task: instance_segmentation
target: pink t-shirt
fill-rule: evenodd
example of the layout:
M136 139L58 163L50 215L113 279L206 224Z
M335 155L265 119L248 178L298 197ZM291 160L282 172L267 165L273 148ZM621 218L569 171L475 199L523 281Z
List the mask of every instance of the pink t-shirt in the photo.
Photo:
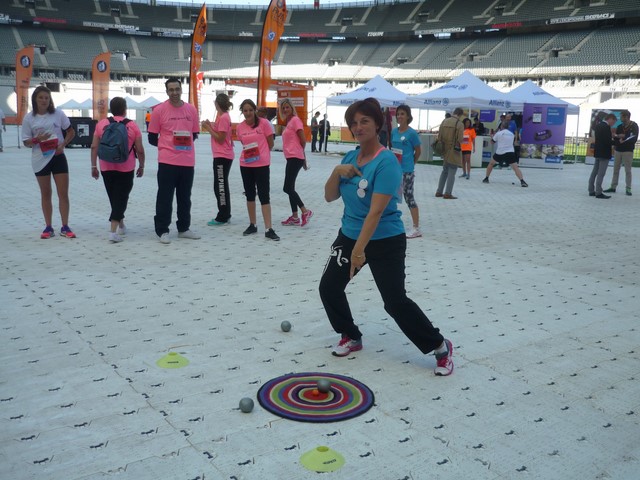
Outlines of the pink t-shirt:
M228 112L225 112L217 118L213 125L213 130L217 132L225 132L226 134L225 140L221 143L219 143L211 136L211 146L214 159L215 158L219 158L234 159L234 154L232 136L231 120Z
M130 151L129 155L126 161L122 163L116 163L100 160L100 171L112 171L129 172L135 169L136 163L135 154L132 148L136 139L141 137L140 129L134 121L130 121L126 125L128 137L128 147ZM94 135L101 139L105 129L109 124L108 118L99 121L96 126ZM126 117L118 116L113 116L114 119L121 122Z
M304 131L303 125L301 119L297 116L292 116L282 134L283 148L284 155L287 159L291 158L304 159L305 157L304 150L300 143L298 132L302 130Z
M199 133L200 128L198 114L194 106L185 102L181 107L174 107L168 99L152 111L148 132L159 134L158 147L158 162L172 165L192 167L195 165L195 152L192 133Z
M274 134L273 133L270 122L263 118L259 118L259 125L255 128L250 127L245 121L238 124L236 128L236 133L243 146L243 150L240 157L240 166L245 167L261 167L270 165L270 149L266 138Z

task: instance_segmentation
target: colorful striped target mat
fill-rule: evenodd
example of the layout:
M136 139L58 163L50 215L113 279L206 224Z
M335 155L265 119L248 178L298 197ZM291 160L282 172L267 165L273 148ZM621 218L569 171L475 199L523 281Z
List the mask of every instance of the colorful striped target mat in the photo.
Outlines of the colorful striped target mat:
M263 408L281 417L292 420L304 422L334 422L346 420L362 414L369 410L374 404L374 394L366 385L352 378L336 374L324 373L291 373L268 381L258 390L257 399Z

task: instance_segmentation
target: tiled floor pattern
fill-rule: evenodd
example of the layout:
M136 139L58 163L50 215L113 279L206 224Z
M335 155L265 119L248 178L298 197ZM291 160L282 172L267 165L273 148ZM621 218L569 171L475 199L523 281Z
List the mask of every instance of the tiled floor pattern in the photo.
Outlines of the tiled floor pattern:
M233 219L227 227L206 227L214 206L208 139L200 139L191 224L203 237L200 241L178 240L173 229L171 246L160 245L153 233L156 152L149 146L146 177L136 180L126 218L129 231L123 244L107 243L108 206L103 185L90 177L88 150L70 149L72 225L79 238L39 240L42 224L37 187L26 149L7 148L0 158L2 164L0 268L0 327L2 343L0 381L0 479L318 479L298 463L302 453L324 444L344 455L346 466L321 478L399 480L454 479L635 479L640 473L640 265L640 191L631 198L617 193L607 202L586 196L587 165L568 165L562 170L523 170L531 188L520 188L511 170L495 170L489 185L482 184L483 171L473 170L471 180L456 179L456 202L433 198L440 167L420 165L417 169L416 189L425 236L408 243L407 290L455 345L456 372L450 378L433 377L434 358L421 355L386 315L368 269L348 287L352 307L365 335L365 350L341 360L328 353L337 336L331 331L317 294L318 281L340 220L341 202L324 203L323 184L340 155L310 155L311 169L299 175L298 191L315 214L308 228L278 226L290 211L282 189L284 156L275 152L271 172L274 221L281 243L264 240L261 219L258 236L242 237L247 222L237 161L231 173ZM269 414L258 405L250 415L238 411L238 400L255 394L264 382L285 372L324 371L356 377L376 393L376 405L364 415L346 422L323 424L295 423ZM155 362L169 351L179 352L191 362L186 368L163 370ZM281 320L294 324L290 333L280 331Z

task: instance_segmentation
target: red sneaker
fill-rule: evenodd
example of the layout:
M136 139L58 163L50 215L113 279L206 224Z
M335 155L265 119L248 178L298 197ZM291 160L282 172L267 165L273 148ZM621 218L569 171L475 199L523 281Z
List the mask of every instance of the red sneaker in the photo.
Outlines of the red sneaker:
M298 217L291 216L285 220L281 221L282 226L296 226L300 225L301 221Z
M61 235L62 236L68 238L76 238L76 236L73 232L68 225L64 225L61 229L60 233Z
M437 356L437 365L434 371L435 374L439 376L448 376L453 372L454 366L452 359L453 351L453 347L451 341L447 339L444 339L448 349L448 352L439 358Z
M302 215L301 227L303 227L309 223L310 219L313 215L313 211L309 210L306 210L306 212L303 212Z
M349 353L357 351L362 350L363 346L362 344L362 340L353 340L347 336L343 336L339 342L332 350L332 355L340 357L347 356Z
M41 234L40 238L43 239L48 239L55 236L55 233L53 228L51 227L53 226L48 225Z

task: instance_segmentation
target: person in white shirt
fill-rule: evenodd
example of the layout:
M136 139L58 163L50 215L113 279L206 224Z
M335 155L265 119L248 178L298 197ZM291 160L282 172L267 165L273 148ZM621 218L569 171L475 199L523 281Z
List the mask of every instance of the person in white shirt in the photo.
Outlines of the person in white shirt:
M32 110L23 119L22 140L25 147L32 149L32 167L40 188L42 208L46 226L41 235L41 239L49 239L55 235L52 225L52 216L53 212L51 178L53 177L59 200L59 208L62 224L60 235L69 238L77 238L68 225L70 206L68 191L69 187L69 171L67 159L64 153L64 148L75 138L75 133L67 116L59 109L55 108L51 95L51 91L45 86L38 86L31 95Z
M524 181L522 173L517 163L514 147L514 133L509 130L509 121L504 121L501 125L501 129L492 136L492 142L496 144L496 149L492 159L487 168L485 178L483 179L483 183L489 183L489 177L496 163L507 163L513 170L520 182L522 187L528 187L528 184Z

